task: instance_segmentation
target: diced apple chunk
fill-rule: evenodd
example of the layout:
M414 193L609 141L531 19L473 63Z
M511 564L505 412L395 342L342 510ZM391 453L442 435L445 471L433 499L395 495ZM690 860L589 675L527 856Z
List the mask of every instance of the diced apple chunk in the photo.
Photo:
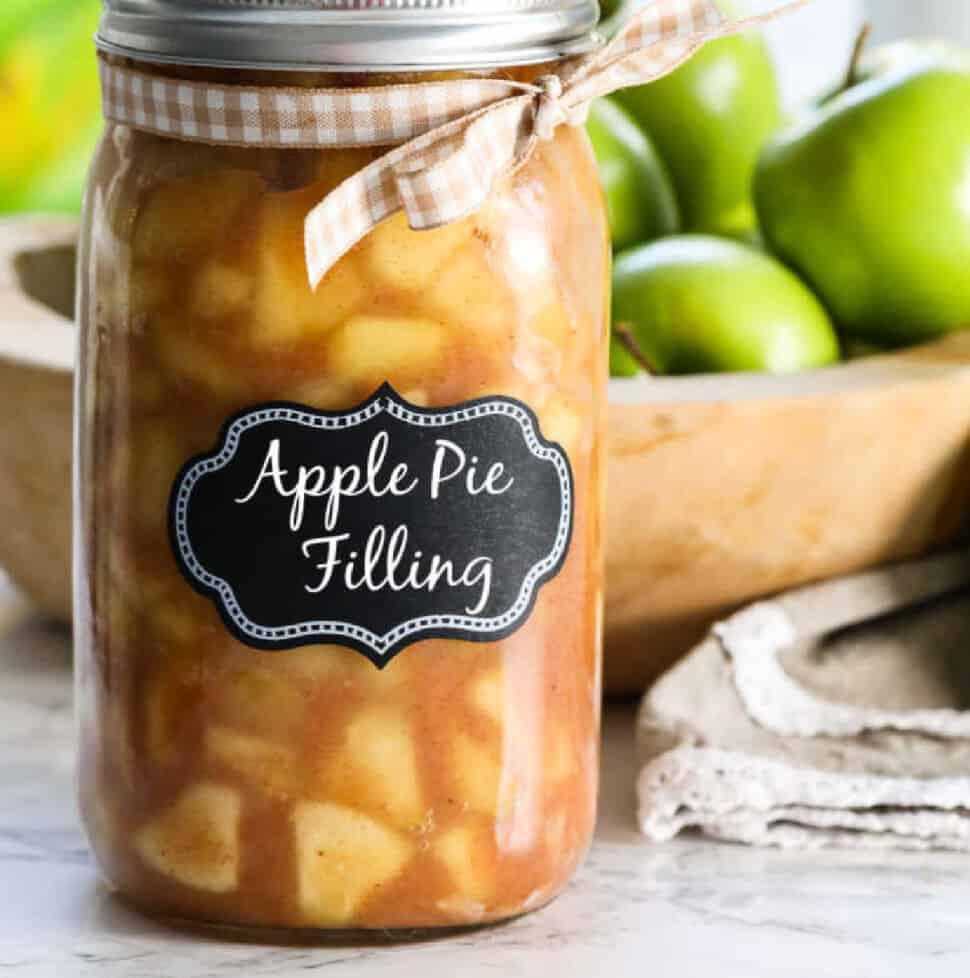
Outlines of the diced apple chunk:
M256 174L248 171L223 169L210 171L159 185L151 194L138 216L133 243L134 257L140 261L191 261L233 237L233 222L242 215L247 207L254 207L265 186L264 181Z
M474 706L498 725L502 725L505 696L502 669L494 669L477 679L471 686L470 694Z
M477 241L450 256L429 286L425 295L423 305L431 318L447 322L468 330L471 336L487 336L487 341L492 342L504 338L511 341L516 327L516 312L514 303L504 283L490 268L483 248Z
M541 413L540 424L542 434L548 441L558 444L570 455L574 454L579 448L583 435L584 419L559 396L550 400Z
M435 854L447 868L460 896L477 903L487 903L494 895L494 872L487 849L485 834L469 826L458 826L444 832L434 843Z
M503 790L501 764L487 747L465 733L459 733L454 744L453 773L457 801L474 811L491 816L500 816L509 810L511 800Z
M185 790L171 807L142 828L135 837L135 847L144 862L158 872L192 888L215 893L229 892L237 887L240 863L238 837L241 805L238 793L228 788L212 783L200 783Z
M555 344L559 349L564 349L574 341L576 332L567 310L560 301L554 300L543 307L530 321L529 328L535 334Z
M355 406L357 399L354 395L352 386L342 377L321 374L287 385L287 399L312 408L332 411Z
M412 829L420 825L426 814L420 787L415 747L411 725L405 715L392 707L375 706L361 710L349 721L345 736L345 751L334 760L327 782L327 791L381 813L399 828Z
M451 254L473 234L474 219L466 219L433 230L415 231L410 228L405 212L399 212L384 221L365 238L364 246L369 272L386 285L405 291L421 292L438 277L441 267Z
M212 726L207 729L205 736L205 751L210 761L227 768L267 795L279 798L286 798L292 794L296 781L297 758L291 749L259 737L222 726Z
M231 316L241 311L247 304L252 296L255 284L253 278L242 269L232 264L219 260L213 260L205 265L198 274L193 285L190 303L192 313L200 318L215 319Z
M311 289L304 258L304 224L306 217L323 196L319 188L312 186L296 192L268 195L263 202L258 260L258 279L250 335L251 342L257 348L267 348L321 336L351 316L365 298L364 282L357 270L357 260L353 254L348 254L329 270L315 292Z
M375 388L385 381L390 381L399 389L405 388L441 366L447 339L447 331L440 323L430 320L383 316L361 316L352 317L336 333L332 341L330 367L335 374L342 375L370 388Z
M401 396L410 404L420 407L428 407L430 404L430 397L425 389L417 387L404 391Z
M300 905L306 922L320 926L339 925L351 922L363 903L398 876L411 858L413 845L407 838L364 814L351 808L330 803L305 802L296 806L292 816L298 867L298 891Z

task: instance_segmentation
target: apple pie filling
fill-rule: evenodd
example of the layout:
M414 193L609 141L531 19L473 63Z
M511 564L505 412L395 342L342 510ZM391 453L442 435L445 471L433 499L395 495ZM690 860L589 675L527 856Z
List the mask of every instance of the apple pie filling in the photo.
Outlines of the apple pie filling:
M376 156L377 150L278 150L190 145L110 125L93 171L83 243L78 639L82 810L104 878L136 904L159 914L216 923L292 928L421 928L493 921L538 907L564 887L588 845L594 817L597 768L603 461L598 436L605 405L609 239L595 168L583 130L562 126L521 171L501 182L480 212L434 231L413 232L401 213L379 225L331 269L315 292L308 284L303 248L303 219L328 191ZM173 554L168 518L171 492L186 462L211 450L227 420L256 404L286 402L323 412L350 411L386 384L410 404L433 410L489 397L514 399L532 411L542 436L569 456L575 502L571 541L560 571L542 587L521 626L493 642L427 638L408 646L382 668L338 641L266 652L229 631L216 604L188 584ZM375 528L369 551L352 554L340 538L339 511L364 489L403 493L413 476L384 464L379 443L367 468L317 471L283 455L268 459L250 492L283 495L298 524L306 507L331 507L332 520L316 523L304 556L321 593L342 577L381 587L463 588L470 613L488 602L493 581L486 565L448 563L447 553L416 552L391 526ZM437 487L481 497L500 493L509 477L491 461L442 444Z

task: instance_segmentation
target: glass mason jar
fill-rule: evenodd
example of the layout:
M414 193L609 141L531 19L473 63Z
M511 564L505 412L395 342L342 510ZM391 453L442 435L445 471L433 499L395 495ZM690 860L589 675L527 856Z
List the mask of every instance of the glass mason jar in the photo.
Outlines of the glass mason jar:
M109 885L144 911L196 923L290 930L437 928L500 920L542 906L564 887L588 848L595 814L600 683L601 543L609 259L608 231L594 164L583 129L564 125L471 216L436 230L413 232L401 212L377 225L311 289L304 260L304 219L326 193L387 150L374 148L323 150L204 145L108 123L90 178L81 249L76 551L76 623L82 816L101 871ZM596 5L564 2L550 21L548 4L512 3L498 21L469 4L449 28L431 8L387 15L369 1L307 11L304 2L241 3L111 0L100 35L103 57L143 72L221 83L341 88L473 75L530 80L548 70L554 53L582 50ZM553 515L564 550L531 592L521 570L541 554ZM497 611L511 587L529 599L512 623L478 632L475 619ZM379 624L407 635L386 655L364 640ZM341 630L320 635L298 613L308 608ZM221 596L201 567L215 564L237 603ZM463 606L461 630L438 627L456 599ZM412 632L401 622L414 610L436 625Z

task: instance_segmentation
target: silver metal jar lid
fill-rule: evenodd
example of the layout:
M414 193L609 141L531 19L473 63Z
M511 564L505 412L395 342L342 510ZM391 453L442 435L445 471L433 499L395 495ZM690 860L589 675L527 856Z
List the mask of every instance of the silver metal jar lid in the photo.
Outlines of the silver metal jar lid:
M599 42L594 30L599 14L597 0L104 0L104 12L96 42L104 52L153 62L256 69L374 71L499 67L543 62L586 52Z

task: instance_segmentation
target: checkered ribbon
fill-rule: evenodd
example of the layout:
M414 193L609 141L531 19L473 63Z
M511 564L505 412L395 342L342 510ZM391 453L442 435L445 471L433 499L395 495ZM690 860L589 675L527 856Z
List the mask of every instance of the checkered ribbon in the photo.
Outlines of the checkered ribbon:
M307 270L314 288L339 259L382 220L403 208L414 230L431 229L460 219L478 210L498 181L528 161L539 141L549 139L560 124L582 125L592 100L625 87L647 83L671 72L708 40L753 26L802 5L806 0L789 1L760 16L736 20L724 17L713 0L649 0L609 42L588 56L567 61L533 84L497 79L466 79L371 88L330 90L222 85L151 75L100 61L104 115L113 122L182 140L248 146L308 148L394 147L337 187L306 215L305 232Z

